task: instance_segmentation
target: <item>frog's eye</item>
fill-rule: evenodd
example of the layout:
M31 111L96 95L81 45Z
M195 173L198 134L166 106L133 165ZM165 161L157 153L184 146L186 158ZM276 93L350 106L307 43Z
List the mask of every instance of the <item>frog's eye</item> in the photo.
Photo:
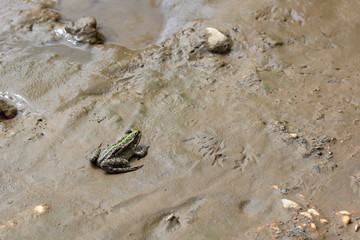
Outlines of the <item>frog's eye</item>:
M133 130L131 129L129 129L124 133L129 134L133 132Z

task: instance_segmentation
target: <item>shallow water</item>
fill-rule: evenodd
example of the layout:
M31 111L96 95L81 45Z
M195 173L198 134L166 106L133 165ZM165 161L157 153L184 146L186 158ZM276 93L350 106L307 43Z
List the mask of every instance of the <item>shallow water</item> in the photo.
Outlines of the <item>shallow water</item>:
M233 8L234 5L240 5L246 1L226 0L194 0L190 1L176 0L75 0L61 0L57 8L60 12L64 20L76 20L82 16L91 16L96 18L100 29L106 37L106 43L115 43L133 49L143 48L152 44L159 44L167 38L184 28L196 22L206 21L216 26L225 26L229 24L228 20L233 20L240 19L242 14L242 10Z
M143 48L151 44L156 43L162 27L163 17L161 11L160 4L155 0L75 0L61 0L58 8L61 13L64 20L76 20L82 16L91 16L97 19L98 26L101 31L106 37L106 42L119 44L131 48Z

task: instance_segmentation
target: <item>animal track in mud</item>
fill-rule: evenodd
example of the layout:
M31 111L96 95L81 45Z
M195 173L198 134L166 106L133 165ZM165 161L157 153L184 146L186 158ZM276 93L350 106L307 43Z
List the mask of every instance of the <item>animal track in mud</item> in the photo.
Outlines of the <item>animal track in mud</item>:
M250 152L248 152L250 151L246 148L242 151L241 156L239 159L235 160L235 167L234 165L233 169L238 169L242 171L243 171L253 163L256 163L257 161L257 156Z
M270 207L271 208L272 203L266 199L256 198L252 199L249 199L243 200L239 203L238 207L241 213L245 215L245 216L252 217L260 215L267 211Z
M249 73L244 76L241 80L239 80L240 83L246 87L252 87L252 86L257 84L261 82L261 81L258 74L254 71L249 71Z
M352 188L353 192L359 194L360 197L360 171L357 171L356 173L350 176L351 177L350 182L350 187Z
M225 140L210 134L201 132L190 138L191 139L184 140L187 142L190 149L195 151L203 158L204 158L210 162L212 166L219 166L223 169L225 161L229 160L226 152L226 148ZM248 147L240 146L236 146L236 152L232 152L231 157L234 161L233 169L238 169L244 171L248 167L254 163L258 163L258 157Z
M291 8L284 8L273 6L268 6L261 10L255 12L254 14L255 20L269 21L274 22L287 22L303 24L304 20L305 21L304 17L295 10Z
M223 162L226 158L226 154L224 153L225 147L225 141L219 138L212 135L205 133L201 132L199 133L198 133L193 137L189 139L185 140L185 141L189 143L191 148L195 148L200 155L204 158L210 159L212 162L212 166L217 165L223 167Z
M145 239L160 239L165 236L170 234L192 223L196 219L196 215L197 211L201 209L203 204L203 197L192 197L183 203L179 205L162 211L156 214L153 219L149 224L145 226L145 231L146 235Z

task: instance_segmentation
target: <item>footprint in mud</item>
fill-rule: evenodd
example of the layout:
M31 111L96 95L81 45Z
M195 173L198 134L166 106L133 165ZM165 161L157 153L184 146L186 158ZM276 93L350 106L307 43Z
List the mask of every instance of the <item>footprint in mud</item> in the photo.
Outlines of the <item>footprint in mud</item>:
M265 8L254 13L255 20L269 21L274 22L286 22L303 24L305 20L303 16L296 11L296 10L292 8L288 8L273 6L269 6Z
M148 237L145 239L162 239L166 236L170 236L173 232L174 233L181 228L184 228L195 220L197 211L199 211L202 207L204 199L199 197L192 197L183 203L177 206L170 209L167 209L161 212L158 217L157 217L149 224L145 228L145 232Z
M270 210L272 206L272 202L267 199L264 199L257 198L253 199L250 199L241 201L239 204L239 209L243 215L250 217L255 217L260 215Z
M243 151L240 154L239 158L236 160L235 161L235 167L234 165L233 169L238 169L242 171L243 171L252 164L257 162L257 156L248 149L243 147Z
M358 171L358 172L350 176L351 177L350 182L350 187L352 188L353 192L359 194L360 197L360 171Z
M228 155L224 152L226 152L227 147L224 140L214 135L202 132L196 133L196 135L189 139L185 140L188 144L189 149L194 152L195 152L203 158L210 162L212 166L219 166L223 169L225 161L229 160ZM258 156L251 151L251 148L242 146L238 146L238 144L233 145L229 143L231 147L230 148L235 150L231 152L231 159L234 159L235 165L232 169L238 169L243 171L252 164L258 162Z
M196 134L192 138L185 140L189 145L190 149L192 149L196 151L202 157L208 159L212 162L212 166L217 165L223 167L223 162L226 158L226 154L224 153L225 147L225 141L219 138L209 134L202 132L200 132Z

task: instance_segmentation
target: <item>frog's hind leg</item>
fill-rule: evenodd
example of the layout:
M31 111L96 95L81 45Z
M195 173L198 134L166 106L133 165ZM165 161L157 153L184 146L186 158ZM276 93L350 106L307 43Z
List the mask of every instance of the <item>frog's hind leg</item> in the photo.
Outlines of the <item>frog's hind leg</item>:
M110 158L112 159L107 159L103 161L100 165L101 168L107 172L112 174L129 172L130 171L134 171L142 167L144 165L134 167L130 167L129 161L127 159L121 158Z
M141 166L132 167L120 168L116 168L110 167L106 169L106 173L107 172L111 174L125 173L128 172L137 170L143 167L143 165L139 165Z
M148 151L149 146L145 147L139 145L135 148L134 152L134 156L140 158L142 158L146 156Z

